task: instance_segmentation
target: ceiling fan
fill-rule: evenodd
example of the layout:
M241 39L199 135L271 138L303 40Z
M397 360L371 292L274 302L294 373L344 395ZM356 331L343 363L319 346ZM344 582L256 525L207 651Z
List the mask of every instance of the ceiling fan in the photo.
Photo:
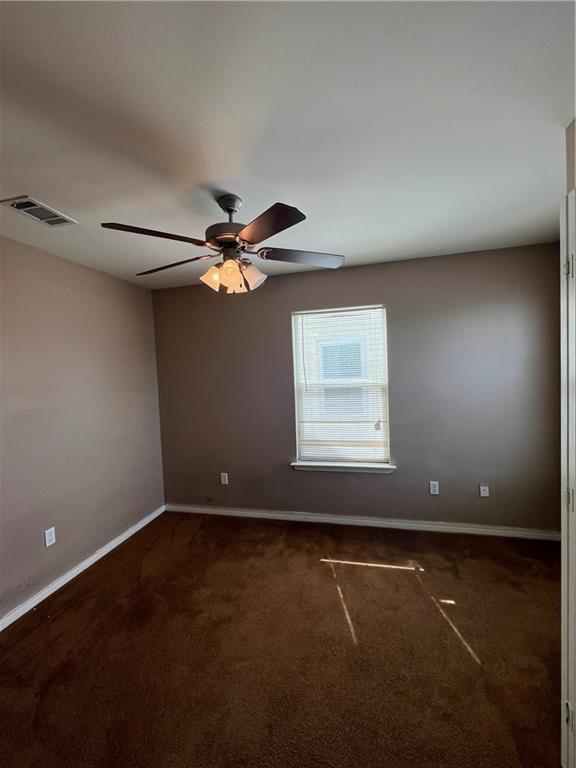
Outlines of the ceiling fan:
M302 221L306 218L297 208L277 202L247 225L235 222L234 217L242 204L241 198L232 194L225 194L217 198L216 202L228 215L228 222L215 223L207 228L204 240L138 227L116 223L102 223L101 227L178 241L209 249L213 252L186 259L138 273L138 276L151 274L192 262L222 257L222 261L209 269L200 280L214 290L230 294L245 293L258 287L264 282L267 276L251 264L249 256L255 256L266 260L296 263L325 268L340 268L344 262L344 257L340 255L279 248L264 247L254 250L250 249L270 237Z

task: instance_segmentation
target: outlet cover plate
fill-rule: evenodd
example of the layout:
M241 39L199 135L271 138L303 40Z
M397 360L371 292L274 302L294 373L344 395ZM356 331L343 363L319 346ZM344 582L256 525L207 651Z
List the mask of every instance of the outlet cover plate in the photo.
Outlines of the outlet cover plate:
M51 546L56 543L56 539L55 526L45 530L44 533L45 547Z

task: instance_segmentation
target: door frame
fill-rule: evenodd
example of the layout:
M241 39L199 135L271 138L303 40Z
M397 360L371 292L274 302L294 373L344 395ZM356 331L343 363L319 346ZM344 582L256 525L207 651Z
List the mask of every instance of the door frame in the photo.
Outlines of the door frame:
M576 701L576 482L576 275L576 191L572 190L564 199L560 215L561 317L561 519L562 541L562 697L562 751L561 756L563 768L576 768L576 739L574 710Z

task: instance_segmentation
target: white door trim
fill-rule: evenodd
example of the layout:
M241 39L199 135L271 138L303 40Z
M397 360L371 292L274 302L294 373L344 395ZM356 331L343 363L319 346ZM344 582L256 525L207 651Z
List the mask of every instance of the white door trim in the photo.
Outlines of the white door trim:
M575 277L576 261L576 191L565 196L560 218L561 230L561 251L560 255L561 273L561 505L562 557L562 690L561 711L562 745L561 758L563 768L576 768L576 738L574 716L576 705L576 520L575 516L576 474L576 281Z

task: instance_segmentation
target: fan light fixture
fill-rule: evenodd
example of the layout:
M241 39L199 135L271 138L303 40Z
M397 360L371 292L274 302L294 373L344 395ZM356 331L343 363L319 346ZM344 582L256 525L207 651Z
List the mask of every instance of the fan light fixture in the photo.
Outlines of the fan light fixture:
M203 283L218 293L223 288L227 288L226 293L231 294L243 293L257 289L268 277L247 260L235 259L231 258L220 264L211 267L199 278Z

